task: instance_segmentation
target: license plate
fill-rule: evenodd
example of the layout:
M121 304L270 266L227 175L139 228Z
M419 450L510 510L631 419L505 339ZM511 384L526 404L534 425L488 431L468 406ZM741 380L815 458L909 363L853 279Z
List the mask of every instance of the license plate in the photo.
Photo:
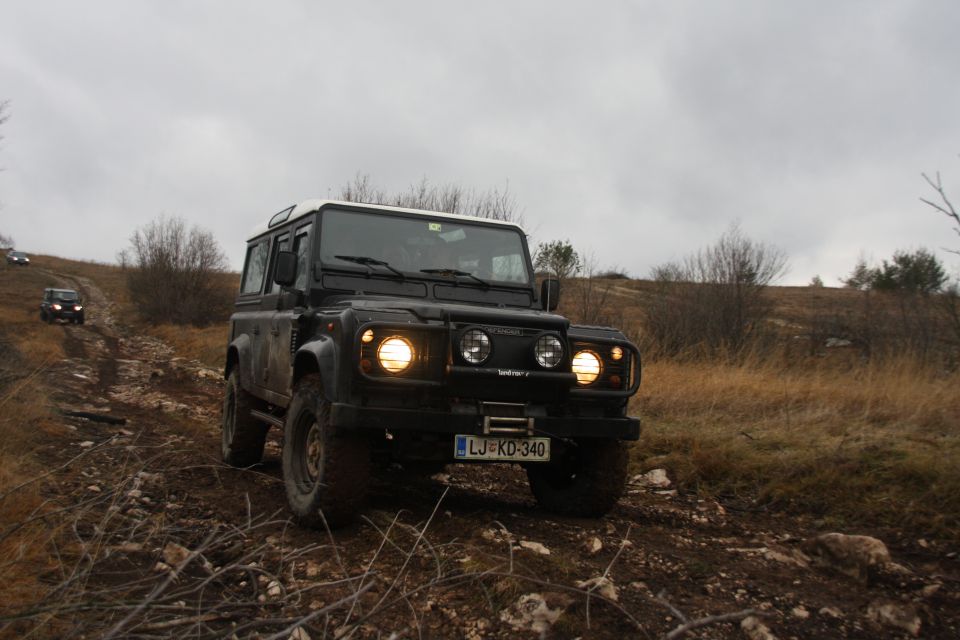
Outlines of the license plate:
M456 435L454 459L470 460L510 461L523 462L546 462L550 460L550 438L527 438L491 437L467 435Z

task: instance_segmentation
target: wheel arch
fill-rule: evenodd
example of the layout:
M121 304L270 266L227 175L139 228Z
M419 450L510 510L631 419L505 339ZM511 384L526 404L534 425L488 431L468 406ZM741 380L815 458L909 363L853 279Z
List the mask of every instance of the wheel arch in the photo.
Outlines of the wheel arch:
M250 390L250 374L252 353L249 335L244 334L239 336L228 345L226 359L223 373L224 379L229 378L232 371L237 370L240 380L241 387ZM248 363L248 366L243 366L243 363Z
M339 372L337 346L331 338L321 337L305 344L298 349L295 355L291 385L295 386L304 376L312 374L319 374L325 395L328 400L333 401L338 398L337 383Z

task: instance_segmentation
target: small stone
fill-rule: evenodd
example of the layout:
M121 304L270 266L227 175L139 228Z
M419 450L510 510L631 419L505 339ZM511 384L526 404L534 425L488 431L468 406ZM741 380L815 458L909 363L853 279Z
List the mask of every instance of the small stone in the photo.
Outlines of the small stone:
M749 640L777 640L775 636L770 632L769 628L765 625L755 616L750 616L743 619L740 626L743 633Z
M899 629L915 636L919 636L921 625L921 621L914 607L889 601L874 601L868 606L867 618L878 625Z
M942 586L940 583L935 583L924 586L921 590L922 597L930 597L939 591Z
M293 631L289 637L289 640L311 640L311 637L306 630L301 627L298 627Z
M836 619L840 619L846 616L839 608L833 607L822 607L818 612L821 616L828 617Z
M917 544L922 548L927 549L930 545L927 540L926 540L922 538L917 540Z
M817 560L819 564L847 575L865 583L878 570L891 564L891 557L885 544L878 539L869 536L849 535L838 533L827 533L808 540L803 545L806 552Z
M618 590L611 578L602 576L598 576L584 581L578 581L575 585L579 588L594 592L614 602L618 601Z
M550 555L551 553L549 549L542 544L537 542L522 540L519 543L521 548L529 550L541 555Z
M659 468L651 470L644 474L640 474L633 476L630 483L657 489L666 489L672 484L665 469Z
M603 548L603 543L598 537L594 536L587 539L583 546L587 554L591 556L595 555L600 552Z
M283 592L282 586L278 581L274 580L269 582L267 586L267 595L275 598L280 596Z
M190 553L187 548L177 543L171 541L167 543L163 549L162 554L164 561L171 566L178 566L187 559Z
M142 492L138 489L132 489L127 492L126 496L133 499L138 499L142 497Z
M797 618L802 619L806 619L810 617L809 611L801 605L800 606L794 607L791 611L791 615Z
M163 562L158 561L154 566L154 570L158 572L167 572L173 569L167 564Z
M79 447L84 448L88 448L93 447L95 443L92 441L83 441L78 444Z
M87 487L87 490L95 493L99 493L102 491L100 487L96 485L91 485Z

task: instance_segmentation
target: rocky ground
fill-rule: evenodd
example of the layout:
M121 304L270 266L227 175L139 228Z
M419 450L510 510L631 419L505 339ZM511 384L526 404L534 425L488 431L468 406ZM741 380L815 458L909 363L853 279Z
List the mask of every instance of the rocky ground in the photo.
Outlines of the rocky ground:
M537 509L519 467L451 465L445 472L425 479L394 468L379 472L363 517L356 525L332 532L304 530L287 519L276 435L268 444L265 463L248 471L229 468L219 462L220 374L175 356L169 347L120 322L112 306L93 282L60 277L84 291L88 324L50 328L62 332L68 357L46 372L54 405L65 414L66 436L38 452L49 470L39 481L51 508L43 517L62 524L68 539L54 568L42 577L52 591L33 607L1 618L4 632L15 635L32 630L36 637L441 638L629 637L766 638L960 638L960 543L903 538L887 530L865 538L818 530L812 521L676 493L662 472L636 476L613 513L600 520L563 519Z

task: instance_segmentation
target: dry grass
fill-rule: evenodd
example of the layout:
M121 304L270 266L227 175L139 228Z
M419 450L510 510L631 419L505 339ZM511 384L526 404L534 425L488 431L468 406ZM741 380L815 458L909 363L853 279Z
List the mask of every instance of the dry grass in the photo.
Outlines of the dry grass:
M32 453L46 438L62 436L63 428L52 412L42 376L44 370L64 356L61 328L40 323L39 304L43 288L55 284L47 276L29 268L4 266L0 269L0 314L4 319L0 332L0 559L0 601L11 608L32 601L45 589L39 577L52 566L53 535L40 519L21 527L24 522L48 508L36 484L20 487L24 480L42 472Z
M178 356L196 360L213 369L218 370L224 367L225 357L229 334L229 323L218 323L202 328L181 326L168 324L151 327L147 330L149 334L159 338L171 346Z
M741 364L655 362L647 365L635 410L645 417L645 433L635 453L641 468L668 467L683 487L709 493L735 496L815 514L838 523L896 525L943 534L960 530L960 394L956 392L960 374L943 375L907 361L862 366L853 370L840 370L826 361L788 367L755 361Z

